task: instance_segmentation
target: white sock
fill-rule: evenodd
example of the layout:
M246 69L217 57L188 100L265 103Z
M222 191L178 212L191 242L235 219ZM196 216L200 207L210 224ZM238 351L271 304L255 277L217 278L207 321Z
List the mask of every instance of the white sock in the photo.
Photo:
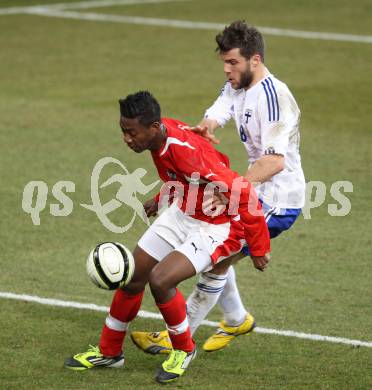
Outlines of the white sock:
M129 324L130 323L123 322L111 316L111 314L108 314L105 321L106 326L111 329L116 331L120 331L123 332L128 330Z
M225 286L222 292L219 297L218 303L219 303L222 309L224 315L224 319L227 326L238 326L244 322L247 312L243 305L238 289L236 281L235 272L233 266L230 266L227 274L227 278Z
M193 334L210 311L217 302L224 287L226 282L226 275L216 275L209 272L207 272L200 274L199 281L190 295L187 300L187 313L191 334Z

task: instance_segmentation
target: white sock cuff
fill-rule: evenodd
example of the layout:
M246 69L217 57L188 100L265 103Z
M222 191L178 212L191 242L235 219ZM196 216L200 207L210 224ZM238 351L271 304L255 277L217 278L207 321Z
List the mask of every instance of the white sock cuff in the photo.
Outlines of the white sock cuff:
M218 280L223 281L221 280L226 280L227 278L228 273L220 275L219 274L215 274L211 272L205 272L200 275L201 276L203 276L203 274L206 278L214 280Z
M215 294L220 293L223 289L226 283L227 277L227 275L218 275L208 272L206 272L199 275L199 281L197 284L197 288L201 291L208 293Z
M180 334L186 332L189 326L189 324L187 316L186 316L185 320L179 324L177 325L171 326L167 324L166 325L169 333L175 335Z
M105 321L106 326L111 329L117 331L121 331L123 332L127 330L129 326L129 323L124 322L120 321L108 314Z

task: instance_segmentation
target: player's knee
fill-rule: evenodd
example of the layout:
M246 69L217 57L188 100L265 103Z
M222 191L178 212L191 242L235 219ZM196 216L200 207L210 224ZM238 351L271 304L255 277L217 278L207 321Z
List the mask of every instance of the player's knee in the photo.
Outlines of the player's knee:
M154 259L138 246L134 250L133 254L135 262L135 268L133 276L130 283L123 288L126 291L130 293L136 294L142 291L145 287L149 280L149 275L152 269L157 263Z
M138 294L145 289L146 283L146 282L142 280L137 280L139 281L131 281L129 284L122 288L125 292L126 291L131 294L134 295Z
M171 282L167 276L163 271L156 267L151 271L149 278L149 284L152 292L155 297L164 295L168 292L170 288L172 288Z
M135 271L131 281L124 288L123 286L123 290L127 291L130 293L136 294L142 291L145 287L148 282L148 273L143 273L137 272Z

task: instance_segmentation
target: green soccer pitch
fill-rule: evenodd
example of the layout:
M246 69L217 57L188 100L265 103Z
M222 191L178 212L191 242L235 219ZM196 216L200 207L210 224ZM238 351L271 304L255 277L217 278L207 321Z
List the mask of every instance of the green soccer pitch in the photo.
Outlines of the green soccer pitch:
M119 159L130 172L141 166L149 172L143 180L147 185L158 179L149 154L136 155L122 144L117 100L131 92L147 88L158 98L164 114L195 125L225 82L222 65L216 53L214 39L219 27L241 17L257 26L316 33L305 38L286 36L282 29L277 36L265 29L266 52L265 63L274 75L288 84L301 108L301 154L306 181L322 181L328 190L324 203L311 211L311 220L300 217L292 229L272 242L272 263L265 273L256 272L248 258L237 266L238 283L244 302L256 317L258 326L372 342L371 232L372 164L371 92L372 34L370 1L270 1L220 0L116 3L112 0L103 7L87 8L86 4L66 0L71 6L25 9L16 7L57 4L55 0L0 0L0 58L1 254L0 291L109 306L112 294L95 288L86 277L85 260L91 248L101 241L120 241L132 249L147 226L138 218L126 234L115 234L105 228L94 213L79 205L91 203L91 172L97 161L106 155ZM0 389L85 389L154 388L154 372L164 358L145 355L127 340L125 369L74 373L62 368L64 359L98 342L105 313L49 306L0 297ZM228 349L212 354L203 353L201 345L214 329L203 325L195 335L200 352L187 372L173 387L200 389L371 389L372 348L256 333L238 338ZM45 182L48 188L46 206L40 214L40 225L36 226L21 207L24 186L32 180ZM232 123L217 133L222 143L217 147L229 155L234 169L242 173L246 170L246 155ZM330 194L332 183L343 180L351 181L354 191L346 195L352 204L348 216L333 217L328 214L328 204L336 203ZM68 193L74 209L67 217L56 217L50 214L50 205L58 202L51 193L54 184L63 180L75 183L75 192ZM164 325L160 320L138 318L131 325L132 330L161 330ZM125 224L131 217L130 209L123 207L111 216L116 224ZM119 187L114 184L102 190L102 202L113 199ZM157 311L148 291L141 309L152 312ZM181 284L181 290L187 297L196 279ZM218 322L221 313L215 307L207 318ZM204 23L172 26L174 20ZM108 167L104 175L118 174L116 167ZM149 18L164 20L159 25L149 24ZM143 17L133 24L134 16Z

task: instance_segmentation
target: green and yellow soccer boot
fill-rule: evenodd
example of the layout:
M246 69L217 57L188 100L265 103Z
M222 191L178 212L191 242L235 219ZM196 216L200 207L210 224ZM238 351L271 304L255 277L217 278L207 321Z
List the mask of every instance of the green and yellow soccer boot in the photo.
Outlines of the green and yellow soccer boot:
M64 367L76 371L80 371L92 368L104 367L111 368L121 368L124 364L124 357L123 353L115 357L105 357L100 351L98 346L90 346L88 351L74 355L73 357L70 357L65 360Z
M184 351L180 350L172 350L169 356L162 364L159 370L155 379L160 383L167 383L172 382L176 380L183 375L190 363L196 356L197 351L195 346L193 351L188 353Z

